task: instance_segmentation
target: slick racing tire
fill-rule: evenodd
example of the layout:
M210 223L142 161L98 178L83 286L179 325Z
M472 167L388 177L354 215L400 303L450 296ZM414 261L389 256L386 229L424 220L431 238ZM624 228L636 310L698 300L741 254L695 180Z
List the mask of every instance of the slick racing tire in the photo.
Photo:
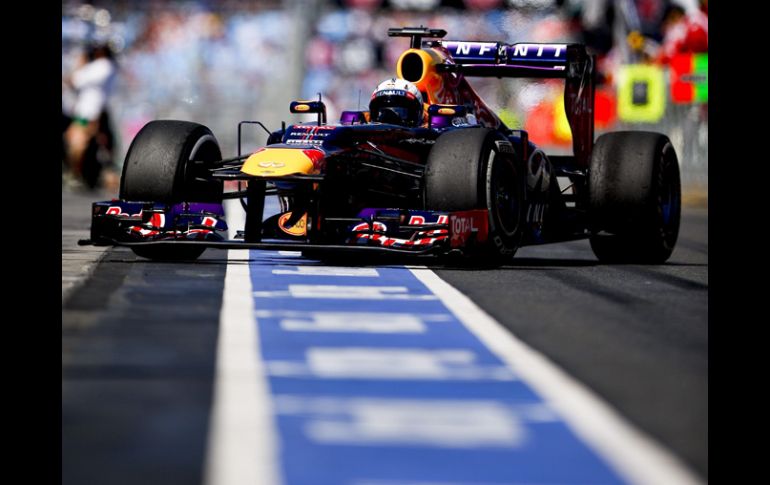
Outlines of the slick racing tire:
M205 171L211 163L222 159L218 143L210 130L205 126L192 122L169 120L151 121L143 127L136 136L130 146L124 163L120 186L120 198L125 200L176 203L185 201L194 202L222 202L223 185L221 182L195 180L196 176ZM200 166L187 163L193 160L205 162Z
M151 121L142 128L131 143L124 162L120 186L120 199L134 201L162 202L170 204L182 202L222 202L223 186L222 182L195 180L200 174L211 168L212 163L222 159L218 142L207 127L193 122L170 120ZM198 258L206 248L181 246L177 248L147 246L140 248L132 248L135 254L145 258L161 260L185 260ZM201 161L201 164L193 164L189 161Z
M522 236L524 195L522 181L518 175L512 146L501 134L489 128L467 128L446 132L437 139L428 157L425 174L425 208L429 210L446 211L461 211L475 209L488 209L489 239L470 254L476 262L500 264L511 259L520 245Z
M680 175L677 155L668 137L659 133L627 131L604 134L597 139L592 153L589 177L589 199L588 208L592 233L590 241L593 252L602 263L663 264L670 256L677 241L680 221L681 199Z

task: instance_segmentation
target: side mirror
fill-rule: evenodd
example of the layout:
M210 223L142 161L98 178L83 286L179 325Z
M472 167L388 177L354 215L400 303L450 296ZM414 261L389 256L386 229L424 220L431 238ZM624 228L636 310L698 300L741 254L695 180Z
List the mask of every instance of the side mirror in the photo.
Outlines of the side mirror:
M319 126L327 123L326 108L324 102L320 100L312 101L299 100L290 102L290 112L302 114L311 113L318 113L318 122Z

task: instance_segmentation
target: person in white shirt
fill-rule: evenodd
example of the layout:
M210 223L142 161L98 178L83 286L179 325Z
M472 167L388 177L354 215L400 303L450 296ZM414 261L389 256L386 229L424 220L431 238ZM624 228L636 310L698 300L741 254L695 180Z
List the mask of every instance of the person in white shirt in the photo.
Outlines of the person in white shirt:
M75 93L75 100L71 112L72 120L65 133L66 151L66 160L72 178L79 180L83 178L84 158L89 145L95 137L109 133L107 113L107 102L113 86L117 70L109 47L101 44L90 49L79 67L75 69L65 82ZM96 182L87 180L89 186L94 186Z

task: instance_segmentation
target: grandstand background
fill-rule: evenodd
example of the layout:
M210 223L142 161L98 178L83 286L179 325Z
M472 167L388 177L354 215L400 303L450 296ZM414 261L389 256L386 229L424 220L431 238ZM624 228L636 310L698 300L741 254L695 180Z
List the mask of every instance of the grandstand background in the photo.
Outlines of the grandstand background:
M289 100L323 95L332 121L343 110L367 105L372 89L385 77L394 75L395 61L409 40L387 38L387 27L421 24L447 30L451 39L515 42L584 42L599 55L600 83L597 89L597 133L630 128L668 133L679 154L686 193L705 202L708 190L708 134L707 73L701 74L699 96L676 103L672 91L672 59L660 56L666 43L666 25L676 8L707 18L707 2L655 0L404 0L142 1L134 0L87 3L68 1L62 3L62 77L70 72L87 42L108 42L116 53L120 71L109 104L117 141L115 161L119 169L131 139L147 121L164 118L191 120L210 126L220 142L225 157L236 152L236 129L238 120L260 120L275 130L282 120L296 120L288 111ZM532 139L554 153L568 153L570 135L563 118L561 81L474 79L473 86L510 126L529 130ZM265 141L257 134L247 139L247 149ZM63 111L71 101L71 94L63 87Z

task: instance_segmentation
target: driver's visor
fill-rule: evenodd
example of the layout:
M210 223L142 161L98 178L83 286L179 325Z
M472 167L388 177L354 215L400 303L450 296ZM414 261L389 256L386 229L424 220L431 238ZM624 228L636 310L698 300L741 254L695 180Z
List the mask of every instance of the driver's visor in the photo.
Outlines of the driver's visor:
M402 123L410 121L410 111L408 108L395 106L382 106L377 112L374 121L388 123L394 123L393 116L394 114L398 116Z

